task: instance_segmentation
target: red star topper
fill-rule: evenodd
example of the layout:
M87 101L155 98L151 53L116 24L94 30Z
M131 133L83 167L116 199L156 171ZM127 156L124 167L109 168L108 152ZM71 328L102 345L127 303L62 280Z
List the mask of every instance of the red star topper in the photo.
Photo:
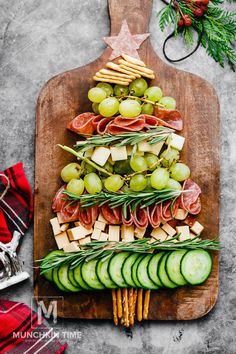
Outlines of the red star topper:
M112 53L109 59L112 60L118 57L123 53L135 58L140 59L140 58L137 51L142 43L150 36L150 33L132 35L130 31L126 20L123 20L121 28L119 33L117 36L105 37L103 38L106 43L113 49Z

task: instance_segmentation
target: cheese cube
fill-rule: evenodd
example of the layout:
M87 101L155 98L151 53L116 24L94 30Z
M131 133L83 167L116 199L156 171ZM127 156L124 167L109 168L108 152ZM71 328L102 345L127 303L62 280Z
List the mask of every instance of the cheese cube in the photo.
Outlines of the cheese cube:
M59 223L57 217L56 217L50 220L51 227L52 225L53 234L56 235L60 234L61 232L60 224Z
M91 157L93 155L94 149L95 148L91 148L87 149L84 153L84 157Z
M112 147L110 148L111 152L111 156L113 161L116 161L127 160L127 153L126 146L121 146L123 147Z
M79 244L82 245L84 245L91 242L91 238L92 237L88 236L84 238L79 240Z
M109 241L115 241L119 242L120 240L120 226L118 225L109 225L108 237Z
M144 237L146 231L145 227L144 229L142 228L136 227L134 231L134 235L135 237L140 239Z
M83 238L88 235L92 234L93 230L92 228L88 230L89 229L87 229L81 225L67 230L68 234L70 240L78 240Z
M99 240L100 234L101 236L101 230L97 229L94 229L92 235L91 234L91 239Z
M79 221L75 222L74 221L75 226L80 226L81 225Z
M197 221L196 220L191 228L190 226L190 229L193 233L198 234L200 234L204 229L204 227Z
M57 214L57 218L60 225L61 224L65 223L65 221L61 213L59 211Z
M106 224L104 222L100 221L96 221L94 225L95 230L96 229L100 229L98 230L104 231L105 229Z
M61 231L66 231L69 227L69 223L65 223L60 226Z
M192 239L196 237L197 235L191 232L190 233L190 239ZM200 239L201 238L197 238L196 241L199 241Z
M150 148L151 147L149 151L150 152L158 156L164 144L164 140L160 142L155 144L150 144Z
M173 242L180 242L176 239L172 239L174 238L172 237L169 235L168 235L165 241L170 240Z
M101 213L100 213L97 220L102 222L106 224L108 224L107 220L105 219Z
M161 230L163 229L159 227L154 229L153 229L151 233L151 236L157 240L162 241L166 240L167 236L167 233L163 230Z
M172 133L165 143L170 144L170 146L180 151L181 150L182 150L185 140L185 138L181 136L174 133Z
M128 157L129 156L133 155L132 154L132 153L134 146L130 145L127 145L126 148Z
M148 242L149 244L153 243L157 241L154 237L151 237L149 241Z
M138 156L144 156L144 151L142 151L136 150L135 154L133 155Z
M176 229L178 234L180 234L179 237L179 241L184 241L188 239L190 239L190 233L189 226L177 226Z
M148 141L145 140L138 143L138 150L144 152L149 152L151 148L151 146Z
M161 228L170 236L172 237L173 236L176 234L176 230L167 223L165 223Z
M71 242L67 245L63 247L64 252L68 252L68 253L72 252L76 252L76 251L80 250L79 245L77 241L72 241L74 242Z
M188 213L188 212L183 209L180 209L180 207L177 211L175 218L175 219L179 220L183 220L187 217Z
M126 241L129 242L134 240L134 229L133 225L129 226L123 225L121 227L121 238Z
M91 157L91 160L98 164L98 165L103 166L104 166L108 159L111 153L109 148L100 146L100 147L95 148L95 149Z
M63 232L57 235L55 235L55 240L57 244L58 249L62 249L70 244L68 237L66 232Z
M108 236L109 236L107 233L103 232L101 232L101 234L99 238L99 241L107 241L108 240Z

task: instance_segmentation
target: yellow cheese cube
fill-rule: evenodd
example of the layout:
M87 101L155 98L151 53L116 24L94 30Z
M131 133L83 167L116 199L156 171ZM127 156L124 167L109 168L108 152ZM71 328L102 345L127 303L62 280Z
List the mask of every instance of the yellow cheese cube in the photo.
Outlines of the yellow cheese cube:
M84 238L79 240L79 244L82 245L84 245L91 242L91 238L92 237L88 236Z
M69 227L69 223L65 223L60 226L61 231L66 231Z
M177 226L176 229L178 234L180 234L179 239L179 241L183 241L189 239L190 239L190 233L189 226Z
M174 133L172 133L169 138L168 138L166 143L169 144L170 144L170 146L180 151L181 150L182 150L185 140L185 138L181 136Z
M157 241L154 237L151 237L149 241L148 242L149 244L153 243Z
M146 231L147 230L142 228L136 227L134 231L134 235L135 237L140 239L144 237Z
M100 213L97 220L102 222L106 224L108 224L107 220L105 219L101 213Z
M118 225L109 225L108 237L109 241L115 241L119 242L120 240L120 226Z
M100 221L96 221L94 225L94 228L97 229L104 231L105 229L106 224L104 222Z
M67 230L68 234L70 240L78 240L83 238L88 235L92 234L93 230L94 229L89 229L89 230L85 228L81 225Z
M56 217L50 220L51 227L52 225L53 234L56 235L60 234L61 232L60 224L59 223L57 217Z
M55 235L55 240L57 244L58 249L62 249L70 244L68 237L66 232L62 232L62 233Z
M63 247L64 252L69 252L67 253L74 252L75 252L81 249L79 247L78 241L74 241L72 242L71 242L67 245Z
M107 233L103 232L101 232L99 239L99 241L107 241L108 240L108 236L109 236Z
M65 223L64 218L63 218L61 213L59 211L57 214L57 218L60 225L61 224Z
M84 152L84 157L91 157L93 155L94 149L95 148L90 148Z
M97 229L94 228L93 232L91 236L91 239L99 240L99 238L101 234L101 230Z
M110 148L112 160L115 161L127 160L127 153L126 146L121 146L123 147L112 147Z
M180 220L185 220L186 216L187 218L188 212L183 209L179 208L177 211L175 218L175 219Z
M138 143L138 150L142 152L149 152L151 150L151 146L148 141L145 140Z
M151 236L157 240L162 241L163 241L167 238L167 234L164 230L163 231L161 227L160 227L153 229L151 233Z
M103 166L104 166L108 159L111 153L109 148L100 146L100 147L95 148L95 149L91 157L91 160L98 164L98 165Z
M129 242L134 240L134 229L133 225L129 226L123 225L121 227L121 238L126 241Z
M151 147L149 151L149 152L154 154L158 156L164 144L164 141L161 141L161 142L154 144L150 144L150 148Z
M167 223L165 223L161 228L170 236L172 237L173 236L176 234L176 230Z
M191 228L190 226L190 230L197 235L201 233L204 229L203 225L202 225L197 221L196 220Z

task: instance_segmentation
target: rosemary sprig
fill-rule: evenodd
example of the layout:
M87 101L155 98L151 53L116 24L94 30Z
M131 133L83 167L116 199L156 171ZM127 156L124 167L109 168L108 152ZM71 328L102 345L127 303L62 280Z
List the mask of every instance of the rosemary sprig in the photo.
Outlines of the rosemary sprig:
M192 239L179 242L175 242L175 239L179 237L177 234L172 240L162 241L163 242L157 241L150 243L150 238L145 238L129 242L96 241L83 245L80 250L72 253L66 253L59 255L53 255L49 258L45 258L37 261L40 262L41 274L49 270L60 266L64 264L70 264L71 267L74 268L84 261L88 261L94 259L99 259L103 258L104 260L112 256L116 251L126 251L138 253L148 253L153 250L156 251L172 251L182 249L186 249L190 250L195 249L203 249L215 251L220 250L220 243L215 240L203 240L198 238L198 236Z
M120 147L130 145L134 146L140 142L146 140L151 144L156 144L162 141L167 139L174 130L165 127L160 126L150 129L145 132L129 132L116 135L106 134L101 136L97 135L90 135L78 134L84 137L87 137L86 142L82 141L78 141L75 146L77 151L85 151L93 147L102 146L107 146L111 144L115 146Z

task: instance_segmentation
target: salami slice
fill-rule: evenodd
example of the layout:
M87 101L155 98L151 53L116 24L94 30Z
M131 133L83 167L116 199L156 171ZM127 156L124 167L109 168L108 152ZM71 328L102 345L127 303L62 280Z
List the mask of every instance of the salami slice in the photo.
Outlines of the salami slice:
M80 207L79 214L79 220L82 226L83 226L88 229L91 229L95 222L98 216L98 206L93 206L95 207L81 209Z
M74 132L84 134L91 134L94 132L95 128L93 122L94 117L96 116L95 113L89 112L85 112L87 113L83 113L74 118L71 122L68 123L67 128L68 129Z
M140 208L138 205L138 208L137 206L133 212L132 211L133 217L133 221L136 226L140 228L146 228L148 225L148 213L147 208Z
M97 129L97 133L102 135L103 134L107 132L107 129L109 125L114 119L113 117L103 117L98 123L96 129ZM95 120L96 122L96 119Z
M159 124L160 125L166 126L173 129L180 131L183 129L183 119L180 112L178 110L161 108L162 107L155 107L154 111L154 115L158 118Z
M52 206L52 210L55 212L59 213L61 218L64 222L70 222L74 221L79 220L79 203L77 202L72 203L68 200L66 200L66 195L63 193L65 189L66 185L63 185L57 192L53 200Z
M153 228L156 228L160 226L162 213L162 203L154 205L153 206L149 206L147 210L148 210L148 218L149 222Z
M184 182L183 186L183 190L187 192L182 193L180 200L180 207L184 209L190 213L191 214L195 215L199 213L201 209L201 204L199 196L201 194L201 190L199 186L193 181L189 179Z
M179 205L179 199L177 199L172 205L172 201L167 201L163 203L162 204L162 220L167 222L173 219L175 216L177 212Z
M125 132L136 131L142 131L145 126L145 121L144 117L140 116L139 116L135 118L127 118L119 116L117 117L116 117L112 123L108 125L107 130L108 133L115 135L120 134Z
M132 225L134 221L133 219L133 215L131 211L131 207L129 206L127 209L127 214L128 214L126 218L124 216L122 212L122 223L127 226L131 226Z
M116 225L121 224L122 220L121 211L120 207L112 208L111 208L106 204L101 207L101 211L102 215L107 221L109 224L113 224Z
M66 202L65 198L65 194L62 193L66 190L66 185L64 185L57 191L52 203L52 210L55 212L60 212L62 208L65 204Z

